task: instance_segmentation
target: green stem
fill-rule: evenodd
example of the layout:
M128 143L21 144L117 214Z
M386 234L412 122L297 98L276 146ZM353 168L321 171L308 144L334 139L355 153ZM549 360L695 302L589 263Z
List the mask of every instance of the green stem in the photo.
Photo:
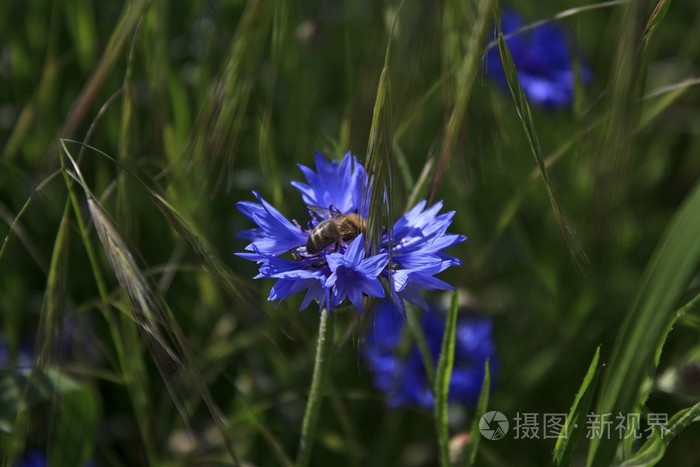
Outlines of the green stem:
M449 451L448 412L447 408L449 387L454 360L455 339L458 309L458 304L457 293L455 292L452 297L452 301L447 318L436 375L435 402L435 417L440 456L440 463L441 467L450 467Z
M308 400L302 425L302 430L296 463L297 467L304 467L309 464L323 393L326 377L329 367L333 342L333 320L335 313L322 309L321 313L313 376Z

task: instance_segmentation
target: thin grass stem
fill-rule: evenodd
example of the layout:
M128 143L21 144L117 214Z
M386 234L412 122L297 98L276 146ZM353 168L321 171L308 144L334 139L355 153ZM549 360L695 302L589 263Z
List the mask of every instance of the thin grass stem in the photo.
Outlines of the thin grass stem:
M330 364L333 340L333 321L335 313L322 309L320 314L319 335L317 343L315 361L311 387L302 425L302 430L296 463L297 467L306 467L310 461L312 448L317 426L326 378Z

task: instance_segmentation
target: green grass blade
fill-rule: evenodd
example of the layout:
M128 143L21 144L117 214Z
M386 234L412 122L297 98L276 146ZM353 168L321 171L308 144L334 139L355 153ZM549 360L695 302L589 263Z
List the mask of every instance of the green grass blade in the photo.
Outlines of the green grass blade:
M458 310L458 294L455 292L452 297L451 305L448 313L447 318L436 375L435 400L435 421L439 446L440 460L440 465L444 467L450 467L449 446L449 435L447 423L447 409L449 388L454 360L455 339Z
M420 175L411 192L406 204L405 211L408 211L418 203L419 199L423 198L428 188L435 164L434 162L434 158L427 159L424 165Z
M465 461L467 466L472 466L475 462L481 437L479 426L481 418L487 411L490 395L491 376L490 363L487 358L484 365L484 379L482 383L480 396L474 414L469 434L468 443L466 448Z
M154 203L159 209L171 226L178 233L188 246L197 256L206 269L210 272L221 287L234 301L237 308L249 322L255 323L260 321L260 312L253 307L255 301L248 285L223 263L218 257L214 255L206 243L204 237L197 233L192 224L185 219L166 199L149 189L149 193Z
M393 182L393 164L391 138L391 118L389 92L390 94L389 65L390 49L393 27L386 48L384 65L382 69L377 87L377 91L373 109L373 115L369 133L365 164L368 173L372 180L372 184L368 193L366 201L369 210L366 243L373 250L377 249L383 226L389 225L392 218ZM394 21L394 27L398 17L398 12Z
M572 465L575 452L578 445L584 436L584 429L586 426L586 418L590 410L593 395L596 388L599 376L599 369L600 347L598 347L576 396L566 419L565 425L562 431L566 435L558 438L553 455L553 465L560 466L568 466Z
M684 80L674 84L662 87L651 92L644 96L644 104L641 115L639 125L640 130L644 129L673 104L677 102L691 87L700 84L700 79L694 78Z
M197 176L196 185L203 187L223 184L230 190L234 158L239 141L241 130L248 116L246 112L253 92L258 83L258 68L263 57L275 11L273 3L262 0L255 0L247 3L229 47L220 72L211 85L207 96L196 119L193 132L183 152L178 154L171 160L181 183L185 184L184 193L192 189L192 176ZM183 164L183 159L190 162Z
M498 43L501 60L509 88L511 92L518 115L526 134L530 150L534 158L542 180L553 211L559 227L559 231L568 253L577 268L581 269L579 258L585 259L585 254L580 247L573 229L559 205L549 178L543 151L539 141L531 111L525 95L519 82L517 70L500 28L499 22L499 30Z
M213 253L204 236L198 232L192 222L187 220L171 203L149 186L147 182L126 166L112 157L96 148L87 145L83 145L114 163L134 178L147 192L153 202L171 226L180 236L205 267L214 277L216 281L226 293L234 302L242 317L252 324L259 323L263 316L254 306L255 301L251 290L247 283L231 270ZM71 140L64 140L63 143L78 143ZM274 342L273 338L268 335L269 340Z
M66 203L53 249L42 310L40 318L39 331L36 341L38 367L42 368L49 364L54 333L57 329L61 333L61 322L64 309L66 305L65 301L67 270L70 201L66 199Z
M658 349L664 342L670 329L669 322L675 318L675 307L700 261L700 218L697 214L700 210L700 183L688 196L672 220L649 262L636 297L619 332L608 368L603 380L596 413L631 413L638 405L646 400L647 394L638 392L645 377L655 369ZM592 439L589 450L588 465L607 465L612 461L618 440L613 436L611 439Z
M645 28L643 36L643 40L645 47L647 46L651 37L665 16L668 9L671 3L671 0L659 0L648 21Z
M184 422L188 425L191 412L187 399L187 394L192 386L196 389L207 407L222 437L224 445L234 463L238 466L239 462L235 453L233 441L228 433L228 424L212 397L186 340L177 322L173 317L164 300L151 285L137 264L131 252L101 206L89 190L75 161L66 149L65 153L76 172L68 174L82 186L87 198L88 209L104 251L107 256L119 283L125 292L131 312L131 316L136 323L143 339L150 352L168 391Z
M464 2L454 1L445 2L444 19L450 22L446 28L445 53L448 69L451 64L458 64L455 76L452 107L446 129L443 143L439 155L434 175L430 187L430 200L435 198L442 184L443 179L449 167L449 163L456 143L479 71L485 41L492 24L492 14L497 4L497 0L481 0L477 3L470 34L460 20L464 20ZM469 34L468 42L463 49L455 44L461 42L459 38L463 35Z
M641 34L646 13L646 2L633 1L627 4L617 12L619 20L616 34L613 60L615 64L610 73L610 93L607 97L608 120L600 135L600 142L593 158L593 169L596 182L596 188L593 201L596 212L594 221L597 225L596 241L598 248L607 242L614 252L615 243L619 240L620 219L623 217L624 201L632 189L630 175L635 167L635 139L639 126L639 119L641 115L642 91L647 73Z
M61 137L70 138L76 131L84 119L107 79L120 59L128 40L135 29L149 3L149 0L138 0L126 3L119 21L90 79L84 86L80 94L74 103L61 131Z

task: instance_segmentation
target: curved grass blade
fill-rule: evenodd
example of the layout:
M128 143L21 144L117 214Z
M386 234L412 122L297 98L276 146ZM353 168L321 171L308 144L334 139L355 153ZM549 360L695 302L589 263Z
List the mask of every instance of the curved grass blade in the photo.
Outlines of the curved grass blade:
M689 79L653 90L644 96L641 116L637 131L640 132L651 124L692 87L700 84L700 78ZM487 248L481 252L480 257L485 258L496 243L499 236L511 222L520 208L527 194L536 187L540 177L538 168L534 168L530 174L526 184L519 187L499 215L495 230L495 234ZM565 141L561 146L544 158L546 168L549 169L555 164L577 144L610 119L610 115L608 113L577 132L573 137ZM412 199L416 198L413 193Z
M555 196L554 191L549 179L545 160L527 99L520 85L516 68L502 33L500 23L498 23L499 32L498 37L498 43L501 60L509 88L513 98L517 113L525 131L531 152L534 158L559 227L560 234L570 257L576 268L581 272L580 258L587 259L578 242L573 228L569 223Z
M680 82L657 89L647 94L644 98L645 103L640 117L639 128L640 130L646 127L682 96L693 86L700 84L700 78L686 79Z
M127 172L139 182L148 193L154 203L163 214L166 219L188 246L197 256L205 267L214 277L216 281L235 303L243 318L252 324L260 323L262 316L253 306L254 300L250 287L215 255L207 244L205 237L199 233L191 223L162 196L150 187L148 183L126 166L102 151L89 145L81 145L94 151L114 163L121 169ZM262 331L268 339L276 346L275 340L263 330ZM81 143L71 140L63 140L64 143Z
M647 399L648 392L639 393L639 389L650 372L655 370L658 348L662 346L670 329L669 322L676 318L675 307L700 262L700 218L697 214L700 210L700 183L696 185L672 220L649 262L633 304L626 316L616 340L609 366L603 379L599 398L595 413L630 413ZM607 465L612 461L618 441L614 436L609 439L592 439L589 447L588 465Z
M112 34L103 54L90 79L84 86L80 94L74 103L61 131L61 137L69 138L75 133L114 67L117 63L127 42L143 15L150 2L149 0L139 0L126 3L120 19Z
M644 444L633 457L621 464L621 467L652 466L659 462L665 454L665 450L673 439L692 423L699 420L700 414L700 402L693 406L683 410L674 415L665 427L658 428L654 429L652 436Z
M671 0L659 0L648 21L645 28L643 36L643 42L645 47L648 46L649 41L651 37L665 16L668 9L671 3Z
M458 297L456 291L452 297L451 305L448 313L436 375L435 400L435 418L436 428L439 446L440 460L440 465L443 467L450 467L449 446L449 436L447 422L447 405L449 388L454 360L455 338L458 309Z
M76 163L69 152L64 150L75 171L68 174L78 182L85 192L89 211L101 243L120 285L125 292L133 320L137 323L140 333L151 354L168 391L177 409L188 428L191 411L187 403L187 393L193 384L208 409L224 441L223 442L234 464L240 465L235 453L232 440L228 433L228 422L214 401L204 380L185 337L162 297L155 291L137 264L131 252L105 213L88 188Z
M213 254L201 235L197 234L195 230L171 204L161 196L148 188L150 197L166 219L200 260L205 267L212 275L225 292L233 299L238 308L250 323L256 323L260 322L260 313L256 311L252 305L255 301L251 293L249 286L227 267L218 257ZM267 337L272 341L272 336Z
M691 407L682 410L675 414L669 421L667 425L663 430L663 437L664 443L668 446L672 440L676 437L686 428L692 423L700 421L700 401Z
M598 347L591 362L569 412L567 416L565 424L562 430L564 436L558 438L553 455L553 465L560 466L568 466L572 465L575 452L578 445L584 436L584 428L586 425L586 419L591 407L592 399L598 382L599 374L599 369L600 347Z
M651 436L651 437L640 449L633 457L620 464L620 467L651 467L657 464L664 456L666 447L658 430L656 428Z

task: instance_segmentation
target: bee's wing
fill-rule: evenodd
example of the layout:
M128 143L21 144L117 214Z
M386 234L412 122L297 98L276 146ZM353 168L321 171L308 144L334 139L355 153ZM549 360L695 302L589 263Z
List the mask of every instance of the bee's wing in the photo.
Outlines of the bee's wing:
M334 217L340 214L336 211L318 206L312 205L307 205L308 209L311 215L315 217L320 221L326 220Z

